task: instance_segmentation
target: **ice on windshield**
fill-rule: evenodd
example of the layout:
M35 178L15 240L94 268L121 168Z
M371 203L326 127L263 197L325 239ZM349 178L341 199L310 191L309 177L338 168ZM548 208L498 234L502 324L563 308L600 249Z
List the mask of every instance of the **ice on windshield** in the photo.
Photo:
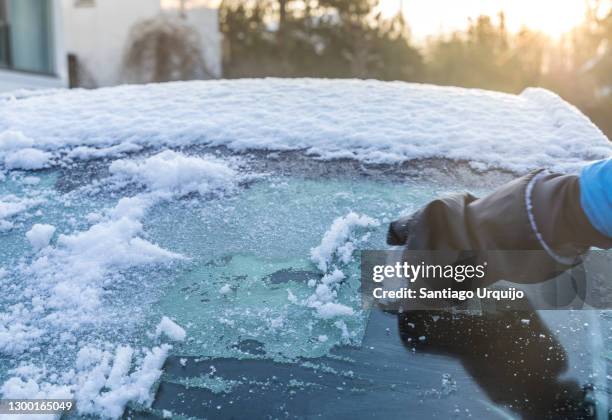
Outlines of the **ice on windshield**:
M78 91L4 101L0 106L0 288L0 394L5 398L76 398L80 414L119 417L128 403L150 406L167 355L260 359L290 362L329 355L333 347L361 345L368 316L360 306L357 250L384 248L387 223L441 194L466 186L458 180L441 182L455 161L466 162L465 173L496 168L523 171L540 165L566 168L610 153L601 133L574 109L546 91L532 90L521 96L401 84L272 80L268 81L200 83ZM479 189L499 184L506 176L496 172L479 178ZM220 383L208 375L199 386L231 390L232 381ZM271 85L282 85L288 96L275 97ZM306 104L329 111L319 114ZM252 149L264 149L269 152L248 153ZM414 165L415 173L401 172Z
M428 200L440 185L361 179L312 179L253 173L244 162L231 158L166 151L151 155L113 161L78 188L62 190L65 176L83 176L84 168L68 171L52 170L32 175L17 170L8 174L0 189L4 220L11 225L0 243L3 293L1 300L0 336L2 392L6 398L31 397L76 397L81 412L116 417L129 401L145 405L151 402L153 389L171 345L179 354L215 357L263 357L286 361L325 355L336 345L360 345L366 318L361 306L355 250L384 245L384 224L402 212Z

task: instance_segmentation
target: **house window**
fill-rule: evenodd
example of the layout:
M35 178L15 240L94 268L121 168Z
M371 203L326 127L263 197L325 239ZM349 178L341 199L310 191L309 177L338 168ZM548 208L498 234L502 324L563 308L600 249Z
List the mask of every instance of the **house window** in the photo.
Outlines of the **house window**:
M10 69L49 74L53 73L53 47L52 24L52 0L0 0L0 66Z

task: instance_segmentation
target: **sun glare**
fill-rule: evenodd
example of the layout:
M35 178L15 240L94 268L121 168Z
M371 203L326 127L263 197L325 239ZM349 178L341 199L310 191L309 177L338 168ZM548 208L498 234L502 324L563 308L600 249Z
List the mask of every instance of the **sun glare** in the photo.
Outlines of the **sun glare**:
M526 0L516 0L512 2L508 2L508 12L512 11L512 19L508 22L516 27L524 26L541 31L551 36L557 37L570 30L584 19L585 13L584 2L580 0L569 1L545 0L530 1Z
M524 27L541 31L552 37L557 37L568 31L581 22L584 17L585 8L583 0L461 0L381 0L378 9L385 18L392 17L402 9L416 37L425 37L441 31L450 31L464 29L468 18L474 18L482 14L495 16L501 11L505 12L508 28L512 31L517 31Z

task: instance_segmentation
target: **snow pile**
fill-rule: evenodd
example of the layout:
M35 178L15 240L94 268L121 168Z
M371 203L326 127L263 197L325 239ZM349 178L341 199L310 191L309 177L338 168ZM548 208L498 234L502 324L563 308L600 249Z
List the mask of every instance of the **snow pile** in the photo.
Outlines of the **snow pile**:
M7 151L13 151L26 148L31 148L35 142L32 139L27 137L20 132L11 130L6 130L0 134L0 151L6 152Z
M49 245L50 241L56 230L57 229L53 226L45 224L36 224L25 234L32 247L35 251L39 251Z
M46 375L44 370L31 365L22 365L10 372L13 376L0 387L0 394L7 399L42 399L53 398L64 399L75 398L79 413L118 419L123 413L128 402L134 401L145 406L150 406L153 400L152 387L163 373L161 369L171 347L167 344L137 353L131 346L118 346L114 352L85 346L78 353L74 370L65 373L53 383L46 381Z
M56 316L39 320L53 323L54 328L71 327L90 322L99 315L103 287L108 277L115 273L134 267L166 263L183 258L179 255L166 250L142 238L142 224L138 219L127 217L119 217L96 224L86 231L68 235L60 235L54 248L44 249L39 256L30 266L23 269L24 274L31 278L42 300L40 304L47 311L52 310Z
M142 185L155 192L169 192L179 197L197 192L203 195L211 192L228 190L236 178L236 172L221 161L209 156L205 158L191 157L173 151L167 150L140 162L129 160L121 160L113 162L109 169L112 174Z
M79 414L97 414L115 418L121 415L128 401L135 401L145 405L151 402L151 387L159 377L169 348L163 345L137 357L137 352L130 347L98 343L97 332L116 328L117 323L127 324L131 321L117 319L117 310L108 299L108 290L120 286L125 279L125 274L137 268L163 266L186 258L146 239L142 223L152 207L166 200L175 200L186 194L221 194L234 188L238 177L235 171L218 159L207 157L190 157L174 152L163 152L143 160L114 162L111 166L111 178L104 181L118 192L125 183L138 183L146 190L133 196L120 198L116 205L88 218L93 223L88 229L60 235L54 244L49 244L55 232L54 226L36 223L26 234L26 238L37 252L30 264L23 262L15 267L13 275L23 280L11 284L11 303L0 310L0 357L29 361L28 353L35 354L43 348L50 354L61 354L63 359L69 358L65 348L80 348L73 370L63 373L37 368L34 364L8 372L12 375L0 388L1 397L8 398L25 393L42 396L71 395L77 400ZM0 218L14 217L35 205L36 201L7 196L0 203ZM163 317L151 338L183 341L186 337L185 330L168 318Z
M172 198L172 192L179 196L188 191L198 191L204 193L217 191L223 183L229 188L233 185L231 177L236 175L229 167L201 158L190 158L174 152L165 152L138 163L123 160L119 165L112 164L111 168L129 168L131 174L138 179L150 180L152 191L120 199L115 207L108 210L106 215L87 230L69 235L59 235L56 246L42 250L39 257L29 266L22 269L23 273L35 282L47 310L66 312L71 311L71 317L58 316L52 318L56 327L62 327L63 322L73 325L79 322L88 322L97 315L105 282L115 273L136 267L170 263L185 257L164 249L143 238L143 219L150 208L163 200ZM35 248L43 244L52 234L49 228L38 226L26 235ZM164 179L174 173L173 182ZM155 178L155 173L160 175L159 179Z
M15 169L34 170L41 169L50 165L50 161L52 154L32 147L34 143L32 139L27 137L18 131L6 130L0 134L0 161L3 156L4 165L8 169Z
M155 337L157 338L161 337L162 334L166 336L170 339L174 341L184 341L186 337L186 331L181 327L169 318L164 316L159 323L156 328L155 333Z
M16 304L4 309L0 314L0 355L5 356L16 356L31 348L35 348L37 344L44 334L44 330L31 324L35 315L23 304Z
M347 264L352 256L354 249L354 244L349 240L354 229L358 227L375 227L379 225L377 221L369 217L361 215L351 212L345 216L335 219L329 230L324 235L320 245L311 250L311 259L321 271L326 272L329 266L335 257L343 263Z
M7 307L0 314L0 356L17 357L25 351L38 349L41 344L54 345L58 352L71 338L71 333L63 334L64 331L74 333L104 322L106 317L114 317L102 304L104 289L110 279L118 282L121 278L121 272L134 267L156 264L168 263L181 257L141 238L143 224L132 216L145 214L142 208L129 214L110 218L93 226L88 230L70 235L59 235L56 246L43 248L31 264L17 266L17 272L23 279L21 292L17 292L17 303ZM39 248L49 240L53 233L53 227L37 225L27 235L34 248Z
M337 218L332 224L330 228L324 235L320 245L311 250L311 260L325 274L318 285L314 284L315 292L304 302L307 306L315 309L318 317L322 319L330 319L338 317L352 315L355 311L350 307L336 302L337 292L340 282L345 279L345 274L336 266L341 264L345 265L349 263L356 248L356 243L366 240L369 236L367 233L359 238L355 237L358 231L379 226L379 222L367 216L351 212L344 216Z
M542 166L560 170L575 169L586 161L609 157L612 150L606 138L583 114L551 92L541 89L528 89L519 96L486 91L393 82L299 79L266 79L258 80L206 81L139 86L126 86L88 91L77 90L0 102L0 140L14 148L36 147L69 158L100 157L142 147L182 146L192 144L223 145L238 151L253 149L276 150L302 150L325 159L344 157L379 163L393 163L412 159L445 158L473 162L476 168L497 167L519 172Z
M10 169L37 170L50 166L51 154L37 149L29 148L25 148L6 155L5 160L5 168Z

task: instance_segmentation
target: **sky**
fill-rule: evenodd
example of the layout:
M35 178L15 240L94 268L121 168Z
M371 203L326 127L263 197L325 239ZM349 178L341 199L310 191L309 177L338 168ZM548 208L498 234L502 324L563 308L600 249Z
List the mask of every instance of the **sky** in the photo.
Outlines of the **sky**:
M440 31L447 32L465 28L469 17L476 17L482 14L496 16L502 9L505 13L509 30L517 31L523 26L541 31L553 37L557 37L582 21L585 10L585 0L380 0L380 7L384 16L390 17L396 14L402 5L407 20L412 30L413 36L418 40L424 40L427 36L439 33ZM187 7L209 6L216 7L220 4L220 0L184 0ZM162 4L166 7L177 7L181 0L162 0Z
M482 14L495 16L500 10L504 10L509 30L514 31L518 30L524 25L541 31L551 36L556 37L570 29L583 19L585 9L584 0L381 0L381 8L384 15L393 15L399 8L402 2L405 15L414 35L418 39L423 39L428 36L442 31L449 32L466 27L468 17L476 17Z

